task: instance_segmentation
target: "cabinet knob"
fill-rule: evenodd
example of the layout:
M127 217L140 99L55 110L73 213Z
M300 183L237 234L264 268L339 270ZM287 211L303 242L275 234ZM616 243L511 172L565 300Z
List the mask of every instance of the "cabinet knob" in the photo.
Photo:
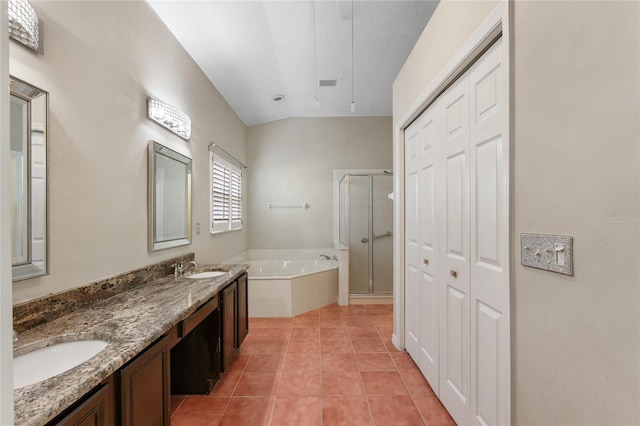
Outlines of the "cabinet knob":
M455 270L451 269L450 272L450 276L454 278L457 278L457 272Z
M426 265L430 264L429 263L429 261L426 257L424 260L423 258L423 263Z

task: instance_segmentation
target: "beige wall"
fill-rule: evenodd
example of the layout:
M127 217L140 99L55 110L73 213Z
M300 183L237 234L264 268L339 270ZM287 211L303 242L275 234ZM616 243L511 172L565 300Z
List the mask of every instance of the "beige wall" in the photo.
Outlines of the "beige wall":
M639 424L639 281L640 228L638 215L640 182L639 169L639 37L638 2L516 2L512 5L512 97L513 203L512 267L513 423L522 425ZM441 3L394 84L394 122L404 115L450 58L493 8L494 4L467 1ZM575 276L569 277L520 266L519 235L524 232L568 234L575 238Z
M208 142L212 139L243 160L246 154L246 128L192 60L145 2L42 1L32 3L44 25L44 55L38 55L12 42L10 46L10 73L50 92L50 276L14 283L13 303L57 292L189 252L196 252L196 260L203 262L220 261L232 254L246 249L247 230L218 236L208 234ZM147 144L152 139L194 158L193 223L200 222L201 235L193 235L193 245L152 253L147 253ZM193 122L192 139L186 142L146 118L146 95L151 95L172 104L189 114Z
M515 2L513 9L514 158L515 228L513 246L518 248L520 232L571 234L575 240L575 277L568 277L523 267L518 260L519 250L514 249L515 353L515 418L518 424L558 425L575 424L639 424L639 273L639 112L639 14L637 2Z
M248 222L250 230L249 245L252 249L271 248L320 248L333 247L333 169L389 169L392 165L392 142L391 117L368 117L364 118L292 118L249 127L247 131L248 163L248 192L250 199ZM296 209L267 209L267 203L280 204L301 204L305 202L311 206L308 210Z
M443 0L438 6L396 79L393 86L393 115L395 120L402 116L413 105L428 86L462 46L469 37L499 3L499 1L485 1L479 0L473 1Z

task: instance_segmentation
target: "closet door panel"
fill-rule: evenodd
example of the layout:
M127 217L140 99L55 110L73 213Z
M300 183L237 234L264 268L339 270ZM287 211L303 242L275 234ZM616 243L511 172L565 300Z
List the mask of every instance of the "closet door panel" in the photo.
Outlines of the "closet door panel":
M443 94L441 99L443 132L439 158L435 161L440 171L438 181L441 188L437 202L440 210L439 219L442 235L440 247L439 272L438 277L442 282L440 301L440 370L439 378L440 398L458 424L468 424L470 397L470 287L469 262L470 258L469 235L469 101L467 76L463 75L456 83Z
M437 144L441 127L438 123L439 113L438 104L434 103L423 115L420 125L421 139L419 181L419 215L420 237L420 258L421 276L419 300L421 308L419 357L416 362L425 377L436 394L440 393L438 388L439 316L439 294L436 278L438 259L435 252L437 242L435 200L435 158L437 154Z
M419 189L418 174L419 161L418 154L420 147L420 131L419 122L416 122L405 131L405 163L406 167L405 178L406 203L405 208L405 260L406 264L405 273L405 346L408 353L415 359L419 359L420 309L419 302L420 264L419 258L420 254L419 245L420 234L419 221Z
M505 93L501 40L499 40L469 70L470 91L471 141L470 165L473 184L471 188L471 264L472 288L471 297L472 315L471 382L472 390L471 419L473 424L505 424L509 422L510 401L509 368L510 351L508 313L508 235L509 229L508 206L508 168L509 156L504 131L507 127L508 111Z

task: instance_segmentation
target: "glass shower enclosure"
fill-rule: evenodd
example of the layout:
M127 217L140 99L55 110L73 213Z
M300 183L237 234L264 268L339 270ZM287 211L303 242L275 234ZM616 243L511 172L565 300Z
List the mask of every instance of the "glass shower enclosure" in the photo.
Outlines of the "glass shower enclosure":
M393 190L393 179L390 171L378 174L345 174L339 182L339 237L341 246L349 248L349 295L388 295L392 294L393 222L393 205L388 196Z

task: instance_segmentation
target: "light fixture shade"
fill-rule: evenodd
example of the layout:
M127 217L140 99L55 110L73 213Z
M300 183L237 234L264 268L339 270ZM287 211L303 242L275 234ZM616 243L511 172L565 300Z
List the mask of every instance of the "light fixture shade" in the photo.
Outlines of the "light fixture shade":
M191 121L188 115L174 107L158 100L148 97L148 117L152 120L171 131L185 140L189 140L191 135Z
M37 51L39 46L39 24L37 15L30 3L26 0L8 0L9 36L24 45L32 49Z

